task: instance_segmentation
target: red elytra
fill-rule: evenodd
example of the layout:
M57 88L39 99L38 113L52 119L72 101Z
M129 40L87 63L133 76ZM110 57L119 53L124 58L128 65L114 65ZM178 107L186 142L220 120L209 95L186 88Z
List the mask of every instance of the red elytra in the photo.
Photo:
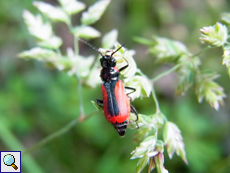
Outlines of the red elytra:
M103 84L101 86L103 97L103 107L105 116L107 120L113 124L118 123L122 123L126 121L127 121L128 124L130 113L130 100L128 96L126 95L123 84L121 80L118 80L115 86L114 91L116 99L117 106L119 110L119 114L117 115L111 115L111 113L109 111L108 94L108 92Z

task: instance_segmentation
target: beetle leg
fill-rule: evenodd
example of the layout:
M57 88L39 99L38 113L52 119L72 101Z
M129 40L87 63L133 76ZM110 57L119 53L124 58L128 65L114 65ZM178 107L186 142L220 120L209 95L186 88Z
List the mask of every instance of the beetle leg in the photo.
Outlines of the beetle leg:
M96 99L95 101L97 105L103 109L103 100L100 100Z
M137 127L138 129L139 127L139 126L137 122L138 120L138 113L135 108L136 107L134 107L131 105L130 104L131 112L133 112L136 116L136 120L135 120Z
M128 95L135 92L137 90L134 88L125 86L125 90L126 89L132 90L132 92L126 94Z
M120 68L119 71L120 72L127 68L129 65L128 64L125 66Z

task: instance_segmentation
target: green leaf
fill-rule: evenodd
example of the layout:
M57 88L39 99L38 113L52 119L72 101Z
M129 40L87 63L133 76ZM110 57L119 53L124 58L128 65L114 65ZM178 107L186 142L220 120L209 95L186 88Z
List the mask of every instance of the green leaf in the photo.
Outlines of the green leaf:
M62 6L63 9L67 14L71 15L76 14L85 9L85 7L86 7L84 3L79 1L73 0L58 0Z
M179 81L179 83L177 87L176 93L177 95L181 95L185 94L186 91L193 85L194 81L195 73L198 69L198 68L201 63L199 58L197 57L190 58L190 56L186 55L182 55L184 56L181 56L178 62L179 63L182 65L177 69Z
M156 163L157 172L160 173L168 173L168 170L165 169L163 163L164 165L164 157L163 153L159 153L158 155L154 157L155 165Z
M60 21L68 23L70 22L68 17L64 11L60 8L59 7L55 7L47 3L40 1L34 1L33 4L35 6L45 15L51 19L51 20L56 21Z
M110 0L101 0L97 2L94 5L90 6L87 12L83 12L81 19L82 24L86 25L90 25L94 23L101 18L102 15L110 2Z
M75 36L78 37L86 39L90 39L99 37L101 36L100 32L95 29L95 28L88 26L77 26L79 27L75 27L73 31L72 31Z
M58 0L59 3L63 6L64 6L71 3L78 1L76 0Z
M39 46L52 49L56 49L59 48L62 44L62 39L54 35L51 24L49 23L44 23L40 15L35 16L28 11L24 11L23 13L23 17L30 33L32 35L37 39L38 45L41 45Z
M144 155L144 157L140 158L137 164L137 171L135 172L139 173L143 170L146 165L147 165L149 158L147 155Z
M160 37L154 37L154 41L157 43L155 44L151 47L149 51L152 55L156 56L158 62L171 63L173 63L177 61L182 55L186 54L186 55L190 54L187 49L185 45L178 41L174 41L166 38Z
M162 127L167 120L165 116L162 112L158 112L154 114L153 115L151 118L153 123L153 121L154 119L157 123L157 127L160 128Z
M179 129L175 124L171 122L167 122L164 127L163 132L163 139L167 147L168 154L170 159L171 159L175 151L176 151L177 155L182 157L182 158L187 165L188 163L186 157L186 153L185 153L183 140L181 135L181 131Z
M228 69L229 77L230 75L230 46L225 46L224 49L223 59L222 64L224 65L225 64Z
M23 13L23 17L26 24L28 28L30 34L37 38L39 40L45 41L49 40L52 36L53 35L53 31L51 25L48 23L44 23L41 17L41 15L37 15L35 16L28 11L26 9Z
M230 75L230 68L229 66L228 71L229 77Z
M155 158L150 158L149 161L148 173L150 173L156 166L154 159Z
M35 59L45 61L52 59L54 59L58 57L58 55L53 50L41 48L40 47L36 47L29 50L30 51L25 51L19 54L18 56L21 58L31 59Z
M164 151L164 142L161 140L157 140L156 143L155 147L155 151L157 151L161 153L165 152Z
M103 36L102 41L102 48L109 49L107 48L112 48L114 45L117 39L118 31L115 29L113 29L113 30Z
M63 57L52 50L38 47L35 47L28 51L25 51L19 54L19 57L29 59L34 59L45 62L48 67L55 68L59 70L69 70L73 67L73 63L68 59L65 57Z
M195 91L198 97L198 101L201 102L204 97L206 101L213 107L217 110L219 109L220 104L223 104L223 98L226 97L224 90L220 85L213 81L215 79L220 76L216 74L216 73L208 71L203 71L196 75L195 82Z
M91 68L88 76L86 80L85 79L83 84L92 88L94 88L100 84L101 84L101 77L100 79L99 75L94 75L96 74L100 74L101 68L97 67L93 67L92 70Z
M136 140L138 141L142 140L147 137L151 132L151 134L155 133L157 126L156 128L157 120L157 119L151 115L148 115L138 114L138 124L139 128L136 135Z
M158 154L158 151L154 151L156 142L156 136L149 136L143 140L140 144L131 154L133 154L133 157L132 155L131 159L140 158L137 165L137 172L141 172L145 166L148 162L150 157L154 156Z
M153 46L157 43L156 42L155 40L151 40L141 37L134 36L134 41L139 42L137 43L143 44L149 46Z
M221 21L226 24L229 25L230 25L230 13L225 12L227 13L222 13L221 16Z
M73 50L69 48L68 50L67 48L67 52L68 58L72 63L73 65L72 67L68 72L69 75L72 75L76 73L77 72L81 78L87 79L89 77L91 70L92 69L90 69L94 61L95 57L93 56L86 57L80 56L81 55L76 56ZM97 79L97 77L94 78Z
M135 88L137 90L133 93L132 93L129 95L132 100L136 99L134 98L142 97L140 98L145 97L149 97L150 94L152 90L152 87L148 79L146 78L148 77L136 75L134 76L130 78L129 78L128 82L125 82L125 85L131 87Z
M150 152L154 151L156 142L156 137L152 135L150 136L149 136L142 141L139 146L140 147L135 147L137 148L133 151L132 152L131 154L134 155L130 158L133 159L140 158L144 157L144 155L149 153Z
M226 46L225 48L224 46L224 51L222 64L224 65L224 64L228 67L230 67L230 46Z
M71 67L72 69L74 65L73 64L70 60L65 57L61 57L54 60L51 60L46 62L46 66L50 68L55 68L59 70L60 71L66 71L71 69Z
M213 46L221 46L225 44L227 40L228 36L228 30L226 26L218 22L215 25L207 27L202 27L204 28L200 29L201 33L201 35L200 39L202 43L206 43Z
M179 95L184 95L185 93L188 89L188 88L192 86L194 78L194 71L189 70L187 71L183 71L186 73L183 73L183 74L179 72L179 83L177 87L176 94Z
M148 164L149 162L149 172L157 166L158 172L166 173L167 171L164 167L163 165L164 161L163 154L162 154L164 150L164 145L163 141L157 140L156 139L156 134L152 136L149 136L139 144L141 145L135 149L131 154L133 154L133 157L132 155L131 159L140 158L137 165L137 172L139 172L143 170L144 166Z
M52 36L50 39L43 41L38 41L38 45L45 48L55 49L59 48L62 44L62 40L61 38L56 36Z
M39 46L28 51L23 52L19 54L19 57L30 59L35 59L40 60L46 63L47 66L49 67L59 69L57 70L67 71L69 75L74 75L77 71L79 75L82 79L87 79L89 76L91 71L90 68L91 67L95 57L91 56L87 58L88 57L76 56L75 53L72 57L70 53L69 52L71 51L67 51L68 53L68 57L64 57L60 54L58 54L52 50L48 49L40 48ZM97 79L97 77L94 77L94 79ZM90 81L93 82L95 82L95 80ZM89 85L92 86L93 84Z

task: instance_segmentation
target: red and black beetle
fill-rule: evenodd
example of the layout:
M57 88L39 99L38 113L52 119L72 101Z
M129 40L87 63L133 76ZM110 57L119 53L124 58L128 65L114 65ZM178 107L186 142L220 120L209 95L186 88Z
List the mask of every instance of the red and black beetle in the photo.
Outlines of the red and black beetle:
M121 80L119 80L119 76L120 72L126 69L129 65L127 60L123 57L126 60L127 64L119 69L115 67L116 65L116 59L112 56L122 48L122 46L121 46L115 51L110 54L107 54L103 55L99 50L95 48L87 42L79 38L80 41L86 44L100 53L102 57L100 61L102 68L100 75L101 78L103 82L101 85L103 100L96 100L96 104L100 107L103 107L104 113L106 118L115 128L120 136L124 136L127 125L129 123L130 111L131 111L135 114L137 118L136 121L138 120L138 114L135 108L131 105L130 104L130 98L127 96L137 90L134 88L128 87L124 87L124 86ZM125 93L125 89L133 90L132 91L132 92L127 94Z
M100 60L102 68L100 76L103 82L104 82L101 86L103 96L103 100L96 100L96 102L99 106L103 106L104 113L106 118L115 128L120 136L124 136L127 125L129 123L130 111L132 111L136 115L138 120L138 114L135 108L131 105L130 104L130 99L126 93L125 94L125 89L127 89L134 90L130 93L137 91L136 90L135 88L128 87L124 87L124 86L121 80L119 80L119 76L120 72L126 69L129 65L126 59L127 65L119 69L115 67L116 65L116 60L113 56L118 50L122 48L122 46L115 51L110 54L112 55L103 55L99 52L102 56Z

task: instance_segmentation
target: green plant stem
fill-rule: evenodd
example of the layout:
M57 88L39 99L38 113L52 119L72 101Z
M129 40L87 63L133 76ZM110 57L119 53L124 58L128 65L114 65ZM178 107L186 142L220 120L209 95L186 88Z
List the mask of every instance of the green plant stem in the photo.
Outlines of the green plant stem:
M83 104L82 89L82 82L80 77L77 71L76 74L75 74L78 81L78 97L79 101L80 113L80 117L78 118L83 119L84 119L85 115L84 107ZM73 35L74 37L74 47L75 55L78 56L79 54L79 47L78 40L75 35ZM68 29L69 27L70 32L72 32L74 28L73 27L71 22L71 16L69 16L69 20L70 22L67 23Z
M1 115L0 128L0 138L3 143L7 146L8 151L21 151L23 152L25 150L23 145L22 144L12 132L10 128L11 127L8 127L6 122L8 122L7 118L6 117L8 116L3 117L3 115ZM29 155L25 156L27 157L23 157L21 161L23 169L25 172L42 173L44 172L41 167L37 164L33 157L32 157Z
M75 54L78 55L79 55L79 47L78 40L74 35L74 44Z
M138 73L143 76L147 76L139 69L137 69L137 73Z
M153 86L152 89L152 93L153 99L155 103L156 107L156 114L159 113L160 113L163 118L164 122L167 122L168 121L165 115L161 112L158 100L156 96L156 94ZM157 128L156 129L157 131Z
M53 133L46 137L36 144L22 153L22 155L23 157L27 155L36 149L37 149L42 146L46 144L56 138L64 134L74 127L78 123L80 123L86 120L96 113L99 112L97 111L99 110L95 111L91 113L83 119L75 119L70 122L66 125L57 131Z
M156 107L156 113L162 112L160 110L159 102L158 102L154 88L153 86L152 89L152 93L153 99L155 103Z
M172 72L176 70L181 66L182 66L182 64L178 64L176 65L170 69L162 73L155 77L156 78L151 79L152 82L154 82L167 75Z
M80 77L77 71L76 73L76 77L78 81L78 95L79 101L80 113L80 117L78 118L83 119L85 117L85 113L83 104L82 89L82 82ZM78 40L74 34L74 45L75 55L79 56L77 55L79 55L79 47ZM72 23L71 25L70 23L69 27L72 31L73 28Z
M213 48L209 45L205 47L196 53L192 55L192 58L197 56L203 53L204 52L208 49Z
M82 83L80 78L78 74L79 73L76 73L76 77L78 81L78 96L79 100L80 114L80 118L81 118L85 117L85 113L83 104L82 89Z
M79 55L79 49L78 40L75 35L73 35L74 37L74 50L76 55ZM71 22L71 16L67 16L69 17L69 22L67 24L68 27L71 33L72 33L72 32L74 28Z

